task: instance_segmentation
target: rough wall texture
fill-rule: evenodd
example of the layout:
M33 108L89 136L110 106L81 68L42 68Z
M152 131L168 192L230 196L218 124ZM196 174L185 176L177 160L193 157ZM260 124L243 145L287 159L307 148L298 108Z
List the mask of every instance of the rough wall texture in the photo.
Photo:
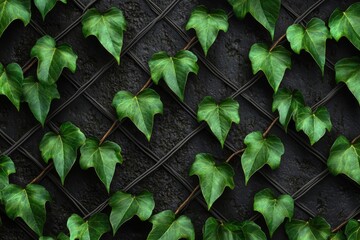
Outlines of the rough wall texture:
M275 115L271 112L272 92L265 78L255 79L252 74L248 54L251 45L257 42L271 42L269 34L248 15L242 22L232 16L228 33L221 33L204 62L200 62L199 76L190 76L186 90L185 104L181 105L163 84L153 87L160 93L164 106L164 115L156 117L152 140L149 144L130 121L126 121L108 138L122 146L125 163L117 168L111 191L126 189L133 194L146 189L154 193L156 204L155 212L167 209L175 210L197 183L197 178L188 177L188 170L196 154L202 152L212 153L220 160L230 155L232 150L242 148L244 137L253 130L265 130ZM71 74L65 71L58 83L61 99L53 102L51 112L51 124L58 126L65 121L70 121L78 126L89 136L101 137L111 125L115 114L111 106L113 95L120 90L138 91L149 77L147 62L154 52L164 50L173 53L184 47L194 32L185 33L183 29L192 9L199 4L231 10L226 1L184 0L96 0L98 1L82 0L57 5L43 23L37 10L33 7L33 22L26 28L19 22L14 22L0 39L0 60L4 65L14 61L22 65L28 64L30 49L44 32L58 39L60 43L70 43L79 56L77 73ZM280 193L294 194L299 190L295 214L296 218L307 219L315 215L324 216L334 228L360 206L360 190L354 183L342 176L335 177L327 174L325 162L331 145L340 133L351 139L360 133L360 109L355 99L346 88L341 88L325 105L330 111L333 123L333 130L314 146L310 148L306 136L295 132L292 125L287 135L278 125L271 131L284 141L286 151L279 169L275 171L265 168L255 175L245 188L240 162L236 160L233 165L236 171L236 188L232 191L226 191L223 197L213 206L226 219L244 220L253 216L252 206L254 194L264 188L269 187ZM25 104L21 104L21 112L17 111L5 97L0 97L0 152L11 154L18 171L10 180L23 186L40 173L43 163L37 146L44 133L50 130L49 124L43 129L38 124ZM54 235L61 231L66 231L66 220L73 213L86 215L106 200L108 195L93 170L82 171L77 164L67 177L64 188L60 187L58 178L53 170L41 183L51 192L53 200L47 207L48 215L45 230L45 235ZM307 104L312 105L325 98L336 86L332 64L343 57L356 55L356 50L344 39L337 43L328 40L328 61L324 76L308 54L294 55L292 71L287 71L282 85L298 89L304 94ZM124 10L128 23L121 66L117 66L94 38L84 39L79 20L85 8L89 6L104 10L113 5ZM197 105L204 96L210 95L219 100L226 98L238 89L256 81L256 83L235 98L240 103L241 125L233 126L227 142L232 148L221 149L215 137L194 118ZM344 9L355 1L351 0L338 1L294 0L284 0L274 38L280 37L299 15L307 11L312 4L320 4L304 18L304 24L315 16L327 20L333 10L337 7ZM109 234L102 239L119 239L130 240L145 239L152 225L134 219L124 225L114 238ZM2 222L0 240L33 239L21 222L14 223L1 213ZM214 213L207 212L200 196L183 212L192 219L199 237L205 220ZM164 161L157 169L140 181L133 182L159 160ZM282 227L273 239L287 239ZM199 57L203 57L201 49L198 44L192 49ZM256 221L267 231L262 218ZM169 12L162 17L157 16L165 10Z

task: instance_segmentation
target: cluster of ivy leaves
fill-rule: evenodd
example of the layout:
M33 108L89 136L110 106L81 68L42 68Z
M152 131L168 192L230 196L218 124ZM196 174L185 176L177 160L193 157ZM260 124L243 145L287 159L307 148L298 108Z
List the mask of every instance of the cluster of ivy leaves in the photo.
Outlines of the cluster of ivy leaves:
M136 216L143 221L147 220L153 225L147 240L170 239L195 239L195 232L190 218L167 210L153 215L155 204L152 194L147 191L134 195L119 191L109 196L110 216L103 213L97 213L85 219L75 214L69 217L67 223L69 234L61 233L56 237L42 236L46 215L46 202L51 201L50 193L41 185L30 183L24 187L9 182L9 176L16 172L14 162L7 156L0 156L0 201L10 219L21 218L43 240L59 239L98 240L104 233L112 231L114 235L125 222ZM36 76L24 77L24 72L18 64L12 62L6 66L0 63L0 94L5 95L19 111L21 101L27 102L35 118L44 126L53 99L60 98L56 83L65 67L75 73L77 56L70 45L57 43L51 36L44 36L38 40L31 50L30 57L38 60ZM279 113L279 120L286 131L290 121L294 120L297 131L303 131L308 137L312 145L318 142L332 127L329 113L325 107L311 108L307 106L301 93L295 89L279 88L286 70L291 68L291 51L277 43L271 46L259 42L252 46L249 55L254 74L263 72L274 92L272 109ZM58 132L49 132L44 135L38 148L45 163L53 162L62 184L79 157L79 166L85 170L93 168L109 193L116 166L122 163L121 147L115 142L85 136L79 128L70 122L64 122ZM267 225L270 237L284 221L286 232L290 240L360 239L360 223L351 219L343 232L332 233L329 224L319 216L307 221L292 219L294 214L294 199L289 195L276 196L269 188L255 194L253 209L262 215ZM338 39L345 37L360 51L360 3L354 3L346 11L334 10L327 25L322 19L312 18L306 26L297 23L287 28L286 37L293 52L299 54L303 50L310 54L323 74L325 65L326 41L331 38ZM150 142L155 115L163 113L163 104L159 95L155 90L145 87L136 93L120 90L113 98L112 104L120 121L127 117ZM197 56L186 48L172 56L166 52L155 53L148 62L152 81L157 85L161 80L183 102L188 74L198 74ZM94 8L87 10L82 19L82 29L84 37L94 36L120 65L120 55L123 43L123 34L126 29L126 20L121 10L114 7L102 12ZM261 131L255 131L245 136L241 160L246 185L254 174L267 164L273 169L278 168L285 150L280 138ZM233 189L235 171L228 162L219 162L208 153L198 153L188 175L198 177L202 194L210 210L215 201L222 195L226 188ZM239 103L230 97L219 102L207 95L198 105L197 117L199 122L205 121L223 148L232 124L240 124ZM194 29L205 55L214 43L220 31L227 32L229 26L227 13L221 9L211 10L199 5L192 12L186 26L187 30ZM357 139L350 141L341 135L332 146L328 162L329 169L334 175L343 174L360 184L360 143ZM245 239L250 240L266 239L266 234L254 221L224 222L209 217L203 227L203 240ZM236 16L242 20L249 12L274 38L275 26L280 10L281 0L228 0ZM0 37L12 21L19 19L27 26L31 17L31 0L0 0ZM354 57L341 60L336 64L336 81L345 83L360 104L360 58ZM55 6L58 0L33 0L44 20L49 11Z

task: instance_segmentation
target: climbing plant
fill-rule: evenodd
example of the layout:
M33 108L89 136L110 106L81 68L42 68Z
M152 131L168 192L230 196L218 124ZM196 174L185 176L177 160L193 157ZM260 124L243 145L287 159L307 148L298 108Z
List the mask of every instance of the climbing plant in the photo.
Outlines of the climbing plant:
M297 131L302 131L308 138L311 145L316 144L332 127L330 114L324 106L308 107L300 90L280 87L285 74L292 69L292 53L299 54L303 50L311 55L323 75L326 61L326 42L333 37L336 41L345 36L356 48L360 50L360 3L355 3L344 11L337 9L331 15L328 24L321 19L313 18L305 26L297 23L288 27L285 34L273 43L256 43L250 48L249 57L254 74L263 74L274 92L272 110L280 115L265 129L248 133L243 141L243 148L236 151L224 161L206 153L198 153L189 170L189 175L198 177L199 184L178 208L154 213L155 203L152 193L146 190L135 195L119 190L111 194L111 185L117 165L123 162L121 145L106 139L119 123L128 118L150 142L156 115L163 114L163 103L159 94L149 86L153 83L158 85L161 81L184 103L188 76L199 72L198 56L190 50L191 44L198 40L206 56L219 34L225 34L229 28L229 15L223 9L209 9L205 6L198 6L191 13L185 28L197 34L184 48L173 54L162 51L153 54L148 63L151 77L137 93L119 89L113 98L112 105L118 118L101 139L91 136L85 136L81 129L71 122L64 122L59 129L54 128L42 137L39 147L43 161L48 165L41 174L24 187L9 181L9 176L16 173L15 165L9 156L0 156L0 202L7 216L13 220L20 218L42 240L59 239L99 240L106 232L117 233L124 223L136 216L141 220L150 222L152 227L148 235L147 240L195 240L195 231L191 219L180 213L200 190L209 210L224 192L236 188L235 171L231 164L236 159L240 161L247 186L253 175L267 165L274 171L279 167L286 149L280 138L270 132L278 120L286 132L290 123L294 122ZM308 220L294 219L294 197L288 194L277 195L270 189L263 189L254 195L253 210L265 220L268 230L264 231L253 219L242 221L223 221L211 217L206 220L203 229L203 240L228 240L233 239L258 240L267 239L265 232L271 237L283 223L289 240L360 239L360 222L350 219L343 230L337 229L333 230L324 218L317 216ZM0 64L0 94L5 95L19 112L22 100L27 103L36 120L43 126L47 123L47 118L52 101L61 97L56 84L65 68L74 74L78 57L70 45L57 43L54 38L46 35L37 40L29 55L37 66L35 75L24 77L28 73L16 63ZM109 195L108 204L111 209L110 214L99 212L82 217L75 213L68 217L67 223L68 233L59 233L58 237L42 236L46 217L46 203L52 200L49 192L37 182L53 165L63 185L77 161L82 170L93 168ZM86 11L81 20L83 37L94 36L119 65L127 22L122 10L114 7L102 12L94 8ZM197 120L206 124L223 148L233 124L239 124L241 107L233 97L218 101L212 96L205 96L198 105ZM339 136L332 146L327 163L329 171L334 175L343 174L360 185L360 137L350 140L344 136ZM268 31L273 40L281 4L281 0L228 0L236 17L242 20L248 13ZM0 37L14 20L21 20L26 26L31 20L31 0L0 0ZM335 66L336 83L345 83L360 104L360 57L341 59ZM34 4L40 12L43 20L58 0L34 0ZM290 43L290 47L280 45L283 39Z

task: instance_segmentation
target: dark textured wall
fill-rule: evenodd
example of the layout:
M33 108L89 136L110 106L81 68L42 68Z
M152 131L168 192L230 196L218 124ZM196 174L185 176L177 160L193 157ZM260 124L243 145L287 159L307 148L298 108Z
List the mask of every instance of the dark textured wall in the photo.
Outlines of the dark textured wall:
M228 148L222 150L215 137L194 118L197 105L204 96L210 95L219 100L226 98L242 87L252 82L257 82L235 99L240 103L241 124L233 126L227 142L236 149L243 148L243 138L252 131L265 129L276 114L271 113L272 91L265 78L254 79L248 57L250 46L257 42L271 43L270 34L248 15L242 22L234 17L230 19L230 28L227 34L222 33L210 51L205 62L199 61L200 69L199 76L189 76L186 90L185 105L181 105L163 84L153 87L160 93L164 106L164 115L156 117L152 140L149 144L145 138L128 120L108 138L123 148L124 164L118 167L111 187L112 192L126 188L133 194L145 189L154 193L156 204L155 212L167 209L175 210L188 195L190 188L198 183L195 177L188 177L188 171L197 153L208 152L220 159L225 159L232 153ZM58 126L65 121L71 121L82 129L87 136L101 137L111 125L115 113L111 106L112 97L119 89L137 92L149 77L147 62L154 52L164 50L173 54L184 47L194 32L182 32L192 9L199 4L231 10L226 1L179 0L171 7L173 0L98 0L90 5L102 10L115 6L123 9L128 22L121 65L107 64L113 60L93 37L86 39L82 36L79 20L89 0L81 0L83 4L71 1L66 5L58 4L43 23L37 10L33 7L33 22L26 28L18 21L12 24L0 39L0 60L4 65L14 61L22 65L28 64L30 49L42 35L41 30L54 37L59 36L59 43L69 43L78 55L78 68L74 75L66 71L57 84L62 98L53 102L51 110L51 124ZM311 180L315 180L316 184L310 184L308 191L297 200L295 217L306 220L313 215L320 215L326 218L334 227L346 219L353 210L360 206L360 191L357 185L343 176L334 177L326 174L326 160L331 145L340 133L351 139L360 133L360 109L355 99L346 88L337 89L335 94L325 105L330 110L334 129L312 148L305 135L295 132L292 124L288 135L278 125L271 131L284 141L286 151L279 170L273 171L266 167L252 177L248 186L244 186L244 179L239 159L232 163L236 171L236 188L232 191L227 190L221 199L213 207L227 219L245 220L253 216L252 206L254 194L263 188L270 187L278 193L295 193ZM38 145L44 133L50 130L48 124L44 129L39 126L26 105L22 104L19 113L5 97L0 97L0 150L4 153L9 153L17 166L17 172L10 180L24 186L42 171L38 164L44 164L39 153ZM107 199L108 195L93 170L81 171L77 163L66 179L64 188L59 187L58 177L53 170L41 183L51 193L53 200L47 207L46 235L66 231L66 220L73 213L84 215L93 210ZM324 77L309 54L293 55L293 66L291 71L287 71L282 85L301 90L308 105L312 105L325 98L336 86L334 77L333 64L341 58L358 54L348 41L343 39L338 43L329 39L327 53L328 61ZM303 24L315 16L326 20L337 6L344 9L355 1L346 0L342 1L334 0L321 1L311 0L284 0L276 30L275 39L285 33L287 27L292 24L297 16L307 11L313 3L321 4L305 17ZM135 219L124 225L114 238L108 233L103 239L119 239L130 240L145 239L152 226ZM0 239L33 239L22 227L21 221L14 223L1 213L2 222ZM197 201L193 201L183 213L192 218L199 238L205 221L211 214L202 206L200 196ZM160 159L164 162L160 167L133 186L133 182ZM277 232L273 239L286 239L283 227ZM157 18L159 10L170 9L165 18ZM194 49L198 56L204 56L198 44ZM256 221L267 231L262 218ZM81 206L77 207L72 199L76 199ZM14 141L18 143L12 148Z

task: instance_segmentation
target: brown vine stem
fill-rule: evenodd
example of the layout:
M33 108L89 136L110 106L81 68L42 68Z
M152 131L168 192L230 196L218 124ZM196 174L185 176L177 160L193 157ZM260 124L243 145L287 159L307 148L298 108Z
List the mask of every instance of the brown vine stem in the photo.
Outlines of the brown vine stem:
M101 145L111 133L114 129L118 126L119 122L118 120L115 120L112 125L104 135L99 142L99 145Z
M353 144L360 139L360 135L359 135L353 139L351 143Z
M198 191L201 188L199 187L201 186L197 185L190 194L185 201L184 200L180 206L179 206L175 212L175 215L178 215L190 202L195 196Z
M37 61L37 60L35 57L28 65L23 68L23 73L26 73L29 69L30 71L30 69Z
M41 171L41 172L38 176L33 179L29 184L33 184L39 182L46 174L52 170L54 165L53 162L49 164Z
M263 134L263 138L266 138L270 131L277 122L279 118L280 117L278 117L274 119L269 126L265 131Z
M275 42L274 43L270 49L269 51L271 51L276 47L277 47L282 40L285 39L286 35L287 34L284 34Z

